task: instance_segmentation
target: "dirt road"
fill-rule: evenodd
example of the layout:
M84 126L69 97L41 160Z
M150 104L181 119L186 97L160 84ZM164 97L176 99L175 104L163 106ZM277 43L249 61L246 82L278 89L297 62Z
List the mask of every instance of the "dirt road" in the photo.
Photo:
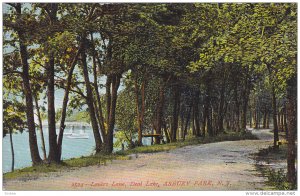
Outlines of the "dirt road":
M132 160L114 160L112 163L105 166L94 166L86 167L70 171L66 171L59 173L50 174L46 177L25 181L10 181L4 182L4 189L7 190L254 190L261 189L264 185L264 179L255 170L254 161L251 157L251 154L257 152L259 149L264 148L271 144L272 140L272 134L267 130L253 130L253 133L261 139L258 140L230 141L206 144L197 146L188 146L170 151L151 154L146 154L132 155Z

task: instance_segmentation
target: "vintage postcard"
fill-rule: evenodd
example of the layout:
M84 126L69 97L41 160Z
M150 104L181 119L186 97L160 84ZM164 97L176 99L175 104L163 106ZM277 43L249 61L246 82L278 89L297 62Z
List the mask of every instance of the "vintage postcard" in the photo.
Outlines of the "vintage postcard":
M2 131L2 167L3 179L2 190L8 194L12 191L159 191L247 191L246 195L265 194L257 191L280 191L287 195L295 195L297 188L297 9L297 3L261 3L195 2L185 3L161 2L157 3L75 2L3 2L2 7L2 87Z

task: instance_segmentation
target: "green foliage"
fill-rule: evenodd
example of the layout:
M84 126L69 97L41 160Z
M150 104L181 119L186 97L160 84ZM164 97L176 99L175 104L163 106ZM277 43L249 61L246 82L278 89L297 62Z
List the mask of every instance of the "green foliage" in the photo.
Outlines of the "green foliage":
M90 119L89 112L87 111L78 111L72 114L69 117L68 116L66 120L69 121L81 122L85 122L90 123Z
M262 164L263 165L257 165L258 170L267 178L267 180L266 184L271 186L273 189L278 190L293 190L297 188L295 187L294 187L290 184L287 182L287 175L286 170L282 169L283 168L277 169L271 168L270 166ZM260 149L258 153L255 155L257 155L256 160L261 161L269 163L277 163L277 161L281 161L286 159L287 157L287 151L288 149L286 144L279 146L279 150L275 150L273 146L269 146L268 148Z
M129 91L128 87L123 90L123 91L119 93L119 100L117 104L116 111L116 127L118 131L116 132L115 137L117 139L115 143L114 144L115 147L121 147L122 144L126 144L127 142L127 146L131 147L132 143L136 138L137 133L136 116L136 105L134 101L135 100L134 95L132 91Z
M26 125L25 111L25 107L22 103L17 100L13 99L15 100L6 101L8 100L3 100L3 137L11 131L14 132L14 131L18 131L22 132L25 129Z

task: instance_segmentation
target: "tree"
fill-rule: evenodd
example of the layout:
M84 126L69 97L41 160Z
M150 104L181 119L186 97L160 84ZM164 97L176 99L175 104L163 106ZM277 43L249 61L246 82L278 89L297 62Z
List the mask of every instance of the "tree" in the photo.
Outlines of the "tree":
M28 61L29 56L28 55L27 45L28 41L28 33L24 30L32 28L30 21L25 21L26 13L22 14L22 7L20 3L15 4L10 4L14 9L10 16L14 20L7 21L5 19L4 24L7 28L16 32L18 37L20 55L22 67L22 74L21 74L23 81L23 91L25 96L26 104L26 114L27 124L29 132L29 143L32 161L33 165L41 164L41 159L39 153L37 143L35 127L33 107L33 100L32 93L30 85L29 66Z

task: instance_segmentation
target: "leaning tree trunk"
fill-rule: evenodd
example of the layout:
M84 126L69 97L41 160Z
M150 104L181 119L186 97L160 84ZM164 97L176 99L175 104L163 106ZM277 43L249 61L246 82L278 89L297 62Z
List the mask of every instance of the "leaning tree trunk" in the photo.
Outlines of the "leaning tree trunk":
M13 173L14 169L14 164L15 160L14 151L13 142L12 135L12 131L10 128L9 132L10 138L11 151L12 157L12 161L11 170Z
M32 162L33 166L34 165L40 164L42 160L41 160L38 149L36 134L34 118L33 105L32 90L31 92L30 82L29 69L28 58L27 47L25 43L25 36L23 30L18 30L17 32L19 37L20 51L21 61L23 69L22 77L23 79L23 90L25 97L26 107L26 111L27 123L29 134L29 144ZM19 2L16 6L17 16L21 21L21 5Z
M87 97L86 99L89 110L94 137L96 146L96 153L99 153L101 150L101 145L102 143L98 125L97 120L95 114L94 104L94 100L90 82L86 59L86 53L84 45L86 45L83 43L86 43L86 39L83 35L82 40L83 44L82 45L81 59L82 63L82 67L86 88Z
M288 124L287 122L288 128L288 144L287 163L288 167L287 176L288 181L295 189L295 187L297 183L297 176L295 165L296 156L297 152L295 141L296 141L297 125L297 81L296 76L295 76L288 81L287 94L287 108L286 106L287 112L287 116Z
M36 94L34 96L35 102L37 113L38 121L39 121L40 137L41 135L42 148L44 160L48 159L47 158L45 144L44 136L43 131L42 121L41 117L40 110L37 97Z
M59 157L61 160L62 149L63 133L64 133L66 116L67 114L67 107L69 99L69 94L71 87L73 72L79 56L81 52L81 48L82 46L80 45L76 54L71 63L70 68L68 72L67 80L65 90L63 101L61 117L59 134L58 139L58 143Z

